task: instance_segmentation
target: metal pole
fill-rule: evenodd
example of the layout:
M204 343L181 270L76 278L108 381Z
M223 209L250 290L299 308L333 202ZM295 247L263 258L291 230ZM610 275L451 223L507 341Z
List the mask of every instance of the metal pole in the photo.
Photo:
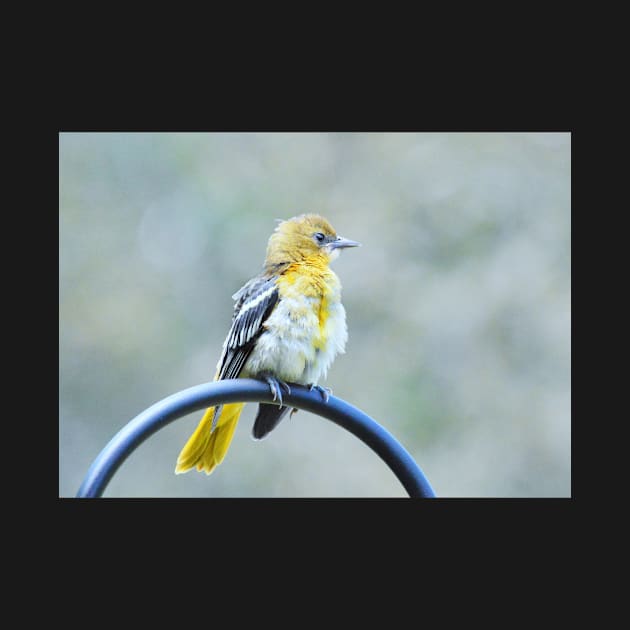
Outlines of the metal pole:
M156 403L135 417L114 436L93 462L78 492L77 497L99 498L113 475L131 453L143 442L154 433L176 419L192 412L222 403L247 402L273 402L269 386L264 382L252 379L233 379L206 383L183 390ZM366 414L343 400L332 396L325 403L319 392L291 383L291 394L283 394L284 404L314 413L334 422L352 433L378 454L395 474L411 497L433 498L435 493L422 471L409 454L393 436Z

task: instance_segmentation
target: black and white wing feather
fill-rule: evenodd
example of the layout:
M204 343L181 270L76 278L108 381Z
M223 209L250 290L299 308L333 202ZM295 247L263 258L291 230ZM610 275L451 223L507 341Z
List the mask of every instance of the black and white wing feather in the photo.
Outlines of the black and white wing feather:
M232 325L224 343L222 355L219 361L217 380L237 378L240 374L247 359L250 355L258 338L264 331L263 324L273 310L279 298L278 290L276 284L277 277L256 277L245 284L233 297L236 301Z

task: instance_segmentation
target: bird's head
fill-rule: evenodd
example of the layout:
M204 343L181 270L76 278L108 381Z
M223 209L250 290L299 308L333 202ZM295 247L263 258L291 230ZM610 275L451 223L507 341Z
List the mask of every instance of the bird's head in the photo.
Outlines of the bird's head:
M287 220L281 221L270 238L267 249L266 267L278 267L308 259L312 259L327 264L337 257L341 249L348 247L357 247L360 243L338 236L335 230L325 218L314 214L303 214Z

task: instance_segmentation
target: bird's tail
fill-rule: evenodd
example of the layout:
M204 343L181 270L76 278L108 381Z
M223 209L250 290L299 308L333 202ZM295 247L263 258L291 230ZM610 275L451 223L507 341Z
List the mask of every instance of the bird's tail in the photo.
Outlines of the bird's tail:
M211 407L207 409L198 426L187 442L178 456L175 473L179 474L184 473L196 467L197 471L203 471L209 475L217 465L222 462L232 440L237 423L245 403L236 403L221 406L220 415L216 427L212 431L212 426L217 407Z

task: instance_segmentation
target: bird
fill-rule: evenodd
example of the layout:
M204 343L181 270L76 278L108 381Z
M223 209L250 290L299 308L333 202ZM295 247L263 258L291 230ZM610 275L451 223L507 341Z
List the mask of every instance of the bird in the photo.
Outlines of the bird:
M320 385L337 355L344 353L348 336L345 310L341 301L341 282L330 266L342 249L360 246L358 242L339 236L328 220L317 214L305 213L286 220L280 220L268 241L266 255L261 272L243 285L232 297L235 302L231 326L223 344L214 379L256 378L267 383L277 404L260 402L252 430L253 439L260 440L267 436L285 416L291 407L283 405L283 392L290 394L290 382L318 390L327 403L331 390ZM194 469L210 474L224 460L245 403L231 403L208 408L178 456L174 473L181 474Z

